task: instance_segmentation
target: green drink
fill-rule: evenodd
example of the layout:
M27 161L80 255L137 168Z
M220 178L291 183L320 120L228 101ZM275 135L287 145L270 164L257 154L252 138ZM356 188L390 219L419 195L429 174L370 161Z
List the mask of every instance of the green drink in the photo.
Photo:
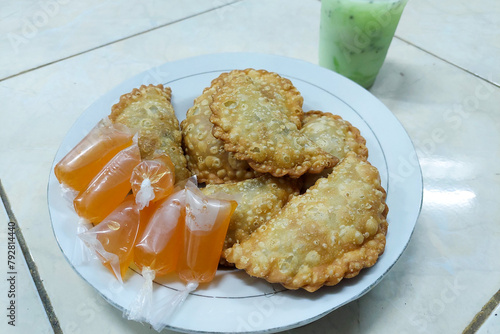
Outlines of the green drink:
M384 61L389 47L404 8L408 0L322 0L321 11L319 54L319 65L331 69L345 76L366 88L370 88L373 84L378 73Z

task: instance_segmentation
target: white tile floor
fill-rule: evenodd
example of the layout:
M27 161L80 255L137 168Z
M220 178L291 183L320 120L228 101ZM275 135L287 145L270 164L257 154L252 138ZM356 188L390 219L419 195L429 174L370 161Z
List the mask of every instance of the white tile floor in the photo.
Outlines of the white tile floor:
M499 318L500 316L500 305L496 305L498 306L492 311L491 315L479 329L477 333L480 334L492 334L499 333L500 331L500 322Z
M500 46L500 38L498 34L500 27L500 21L497 16L500 11L500 3L496 1L471 2L466 0L446 1L419 0L409 2L405 11L405 16L398 28L398 36L437 56L470 72L478 75L500 86L500 63L498 57L498 50Z
M10 255L6 249L12 239L12 230L9 230L9 223L12 222L9 218L2 204L0 211L0 219L1 223L0 234L0 244L4 248L2 252L1 260L4 265L1 272L3 277L0 281L0 291L2 292L0 300L3 309L12 308L10 303L14 302L12 313L10 309L3 312L3 318L8 320L0 322L0 332L5 333L28 333L35 327L39 333L51 333L52 329L47 317L43 306L20 248L16 243L14 259L7 257ZM13 317L6 317L11 314ZM9 268L11 264L14 268ZM11 284L15 284L13 288Z
M73 271L64 258L52 233L45 194L53 158L63 137L76 119L91 103L124 80L165 62L202 54L232 51L249 51L283 55L316 63L320 2L315 0L269 1L264 4L250 0L236 1L195 1L178 5L172 1L157 1L144 4L131 0L77 3L62 1L54 15L42 7L54 2L0 1L0 32L20 35L40 13L47 12L48 19L26 43L19 44L17 52L8 39L0 39L0 96L2 103L0 114L0 177L64 333L120 333L154 333L148 327L123 319L120 312L109 305ZM373 290L358 300L305 327L288 331L292 333L318 333L333 329L340 333L455 333L463 331L500 286L499 227L494 217L498 217L499 156L496 149L500 145L498 107L500 103L499 72L500 36L496 34L500 9L496 0L486 0L479 4L467 2L412 0L408 5L385 63L371 92L391 110L406 128L416 147L423 173L425 190L423 209L410 245L388 276ZM24 263L19 261L19 325L14 330L1 321L0 333L24 333L35 325L39 333L51 332L51 328ZM497 333L499 326L498 307L480 329L479 333ZM5 228L8 218L2 213L1 245L5 245ZM0 281L0 302L4 305L6 287L3 277ZM152 77L162 73L148 73Z
M2 10L0 14L0 31L6 32L5 38L0 39L0 49L3 50L5 59L17 60L0 70L0 77L7 77L14 74L84 52L97 47L101 47L136 34L140 34L151 29L170 24L231 3L231 0L189 1L178 2L173 6L164 6L161 0L143 2L129 1L87 1L83 3L64 0L40 1L39 2L23 1L2 4Z

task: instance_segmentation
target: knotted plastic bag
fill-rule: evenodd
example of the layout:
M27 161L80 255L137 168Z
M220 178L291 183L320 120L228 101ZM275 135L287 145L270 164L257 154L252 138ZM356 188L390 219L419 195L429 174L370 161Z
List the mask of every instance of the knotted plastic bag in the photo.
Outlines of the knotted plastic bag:
M150 202L158 201L166 197L172 193L174 189L175 175L175 168L170 158L166 154L158 153L151 160L144 160L134 168L130 181L132 189L138 205L141 210L149 205Z
M176 270L182 235L181 235L185 211L184 212L185 200L185 192L182 188L158 203L156 208L134 249L134 262L141 271L144 279L144 283L137 296L130 306L128 311L124 311L124 317L130 320L143 321L148 321L152 312L153 279L167 274Z

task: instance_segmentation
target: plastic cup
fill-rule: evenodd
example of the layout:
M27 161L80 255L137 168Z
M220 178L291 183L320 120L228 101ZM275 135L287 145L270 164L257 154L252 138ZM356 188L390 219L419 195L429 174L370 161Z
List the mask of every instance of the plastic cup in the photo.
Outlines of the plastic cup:
M408 0L321 0L321 9L319 55L319 64L336 72L356 82L367 89L372 86L384 61L404 8Z

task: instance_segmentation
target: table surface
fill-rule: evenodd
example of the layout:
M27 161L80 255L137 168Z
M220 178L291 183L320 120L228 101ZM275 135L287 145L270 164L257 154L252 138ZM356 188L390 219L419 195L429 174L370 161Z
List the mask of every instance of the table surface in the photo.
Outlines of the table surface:
M105 302L98 293L75 273L62 254L52 233L46 195L48 178L56 151L69 128L88 106L119 83L137 74L167 62L193 56L224 52L255 52L287 56L317 64L320 4L319 0L243 0L139 1L123 0L74 2L65 0L21 1L0 0L0 177L5 210L1 210L0 238L2 257L0 284L0 303L4 313L10 302L7 258L8 222L18 222L18 243L30 251L23 255L18 245L16 256L16 327L9 325L5 314L0 322L0 333L52 333L155 333L147 326L122 319L121 313ZM312 323L288 333L500 333L500 241L499 207L500 163L500 2L493 0L470 1L464 0L409 0L384 64L371 93L383 102L402 123L415 145L424 180L423 207L409 246L387 276L369 293Z

